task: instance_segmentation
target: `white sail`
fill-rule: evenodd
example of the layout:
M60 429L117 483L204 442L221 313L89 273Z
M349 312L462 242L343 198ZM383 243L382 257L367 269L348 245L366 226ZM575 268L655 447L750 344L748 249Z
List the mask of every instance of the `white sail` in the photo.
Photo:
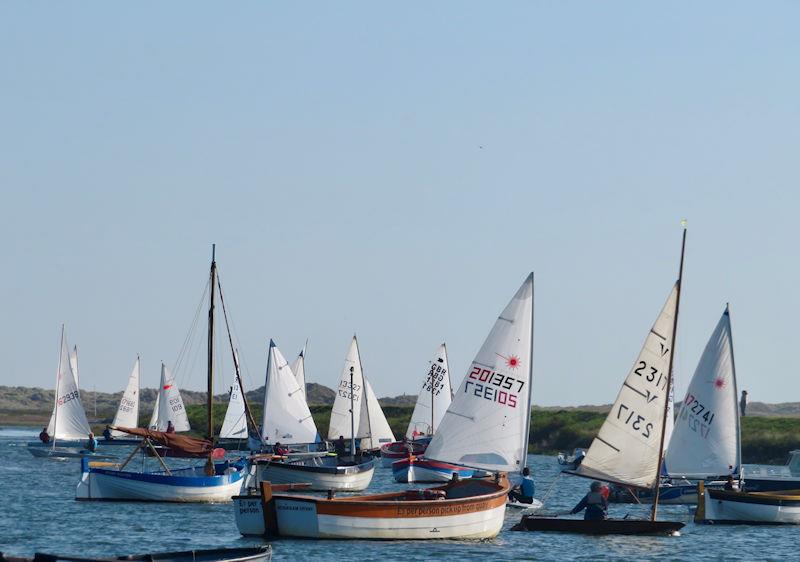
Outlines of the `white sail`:
M138 357L137 358L129 378L127 386L124 392L112 424L113 426L134 428L138 426L139 404L139 390L140 368L140 361ZM112 435L116 437L127 436L127 434L116 430L112 430Z
M69 358L70 359L70 363L75 381L76 387L80 388L79 387L78 357L77 346L74 346Z
M729 310L726 308L707 344L697 366L682 404L665 460L665 470L669 475L702 478L738 473L740 467L739 418Z
M532 354L533 276L531 273L502 312L476 356L437 429L425 455L432 459L489 470L517 471L521 469L526 453L525 445L527 441L526 426L530 413L530 379Z
M656 485L662 432L664 428L664 414L668 397L668 390L670 352L674 339L673 329L677 303L678 287L676 283L659 315L647 336L639 356L628 374L609 414L576 472L583 476L640 488L652 488Z
M185 408L178 388L172 375L162 362L161 381L158 398L156 404L157 419L151 423L159 431L165 431L168 426L168 422L172 421L175 432L181 432L188 431L191 429Z
M160 404L160 398L161 392L159 391L156 396L149 424L148 423L148 428L152 430L158 430L158 415Z
M296 378L304 399L306 399L305 367L304 366L305 360L306 344L304 346L295 360L291 367L292 371Z
M339 384L336 390L336 395L331 414L328 436L328 440L335 440L342 436L346 439L351 439L351 395L354 414L354 426L357 430L360 426L361 400L363 392L363 377L356 336L354 335L352 339L341 375ZM353 367L352 388L351 385L350 370Z
M56 385L56 396L53 414L47 429L50 436L56 440L68 440L85 439L91 430L80 398L80 394L71 365L69 353L65 335L62 334L60 354Z
M233 384L231 388L228 405L219 436L221 438L240 439L244 439L248 437L244 398L239 383L238 377L234 376Z
M273 341L270 341L270 346L267 367L262 425L262 437L267 444L295 444L316 442L317 430L308 406L295 376L286 360Z
M675 424L674 405L674 390L675 386L674 373L673 369L673 379L670 386L667 406L666 423L664 430L664 442L663 453L665 454L668 448L671 437L673 433Z
M371 385L366 377L363 378L364 386L364 398L361 403L361 411L358 428L356 436L361 439L359 447L363 450L371 450L380 448L384 443L391 443L395 441L393 434Z
M452 400L452 391L445 344L442 342L432 360L416 402L406 433L407 439L414 439L422 435L433 435Z

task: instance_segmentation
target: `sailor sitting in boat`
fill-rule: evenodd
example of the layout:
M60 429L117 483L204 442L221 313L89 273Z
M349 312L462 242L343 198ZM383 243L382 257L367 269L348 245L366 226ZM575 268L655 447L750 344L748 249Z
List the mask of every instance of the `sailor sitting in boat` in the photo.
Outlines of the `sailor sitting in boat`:
M273 453L274 455L283 456L287 455L290 451L288 447L283 446L280 442L276 442L273 446Z
M739 491L739 488L732 475L728 475L726 482L724 486L724 490L729 491Z
M530 476L530 471L528 467L524 467L522 473L523 478L520 484L509 492L509 500L529 504L533 503L533 496L535 492L535 486L533 477Z
M44 443L49 443L50 441L50 437L46 427L40 432L39 437L39 439Z
M85 448L89 451L94 452L96 451L98 444L97 440L92 432L89 432L88 437Z
M607 511L608 505L607 494L603 494L603 485L599 482L595 481L590 484L590 492L586 494L583 498L569 513L575 514L585 509L584 520L603 520L607 519Z

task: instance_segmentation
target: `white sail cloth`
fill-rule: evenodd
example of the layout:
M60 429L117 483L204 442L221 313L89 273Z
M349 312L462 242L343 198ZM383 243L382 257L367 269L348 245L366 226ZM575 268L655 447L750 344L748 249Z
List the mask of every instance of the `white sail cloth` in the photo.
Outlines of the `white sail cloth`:
M532 353L533 273L525 281L499 316L487 338L477 354L436 431L432 441L426 451L425 456L432 459L489 470L519 471L523 465L526 452L527 435L525 430L530 413L530 380Z
M342 371L331 414L328 435L328 440L335 440L342 436L347 439L351 438L351 417L350 410L352 396L353 418L354 427L358 431L361 411L361 401L363 393L363 375L356 336L354 335L351 342ZM351 367L353 369L351 386Z
M132 371L128 380L128 383L121 399L120 404L113 420L112 426L136 428L138 424L139 405L140 359L137 357ZM129 435L117 430L112 430L113 437L124 437Z
M168 426L168 422L171 421L176 432L188 431L191 429L186 411L178 388L171 373L162 362L160 386L159 391L150 424L150 428L159 431L165 431Z
M261 438L268 444L291 444L312 443L316 441L317 430L305 398L294 374L285 358L271 339L267 366Z
M305 367L304 366L305 360L306 344L304 346L292 365L291 369L296 378L304 399L306 399Z
M665 459L665 470L669 475L693 478L704 478L738 473L740 466L740 435L737 386L734 366L731 328L729 312L727 306L702 354L682 404Z
M452 400L452 391L445 343L442 343L437 350L436 354L432 360L415 405L406 433L407 439L414 439L424 434L433 435Z
M628 374L609 414L576 473L588 477L640 488L653 488L657 481L661 439L664 428L664 414L669 394L668 389L670 352L674 339L674 320L677 306L678 286L677 282L645 340L644 345L634 365Z
M365 398L361 403L361 410L358 429L356 437L360 438L360 448L365 451L379 448L386 443L391 443L395 441L394 436L384 414L376 396L368 379L364 376L364 392Z
M240 386L238 377L234 375L234 381L230 391L229 402L223 422L219 437L225 439L243 439L248 437L244 400Z
M69 357L70 361L70 365L74 376L76 387L80 388L79 387L78 357L77 346L74 346L72 351Z
M70 356L65 336L62 331L60 354L56 385L56 394L53 413L48 426L48 434L56 440L70 440L85 439L91 430L80 398L80 394L71 365Z

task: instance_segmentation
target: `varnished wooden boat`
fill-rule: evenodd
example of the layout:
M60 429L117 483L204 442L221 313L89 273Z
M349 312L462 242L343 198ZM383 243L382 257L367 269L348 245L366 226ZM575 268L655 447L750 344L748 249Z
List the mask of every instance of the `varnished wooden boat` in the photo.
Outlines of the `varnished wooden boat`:
M534 515L527 515L522 517L521 521L511 529L515 531L542 531L565 532L580 534L599 535L617 534L628 535L675 535L685 526L683 522L623 519L589 520L546 517L538 517Z
M473 479L454 481L443 486L421 490L406 490L390 493L327 499L318 497L273 493L275 487L262 482L262 495L233 496L237 526L242 534L286 537L395 540L406 539L480 539L495 537L502 527L509 484L504 474L495 479Z
M697 491L699 500L698 507L695 516L695 522L702 523L733 523L756 524L800 524L800 490L790 490L767 492L746 492L706 489L700 484Z

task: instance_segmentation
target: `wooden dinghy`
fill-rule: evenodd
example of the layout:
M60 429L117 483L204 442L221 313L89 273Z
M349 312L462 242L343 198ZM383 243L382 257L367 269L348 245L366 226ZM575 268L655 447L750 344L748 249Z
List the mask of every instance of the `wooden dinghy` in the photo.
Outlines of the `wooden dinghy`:
M131 561L191 562L213 561L222 562L259 562L271 560L272 552L270 545L260 545L262 546L250 547L207 549L134 555L126 555L108 558L80 557L65 556L41 553L36 553L32 558L22 557L5 557L0 552L0 562L105 562L126 560Z
M527 515L522 517L521 521L511 529L515 531L544 531L563 532L594 535L620 534L625 535L643 534L648 535L675 535L685 524L681 522L622 519L591 520L569 519L546 517L539 517L535 515Z
M418 440L398 441L382 445L380 449L381 465L384 468L392 468L393 463L406 458L411 454L417 456L423 455L427 447L430 443L431 439L429 436Z
M366 489L372 480L376 462L374 458L368 455L358 455L354 458L323 455L314 455L295 458L268 456L260 456L250 461L251 473L255 470L255 478L248 477L246 488L256 488L260 482L268 482L280 484L309 483L313 491L360 491Z
M699 501L694 522L703 523L781 524L800 524L800 489L766 492L747 492L707 489L700 483L697 490Z
M500 531L504 520L506 499L509 488L507 477L503 474L493 479L455 480L443 486L420 490L406 490L390 493L330 499L273 492L282 488L263 482L260 495L237 496L233 498L237 526L242 534L310 538L403 540L412 539L481 539L495 537Z

